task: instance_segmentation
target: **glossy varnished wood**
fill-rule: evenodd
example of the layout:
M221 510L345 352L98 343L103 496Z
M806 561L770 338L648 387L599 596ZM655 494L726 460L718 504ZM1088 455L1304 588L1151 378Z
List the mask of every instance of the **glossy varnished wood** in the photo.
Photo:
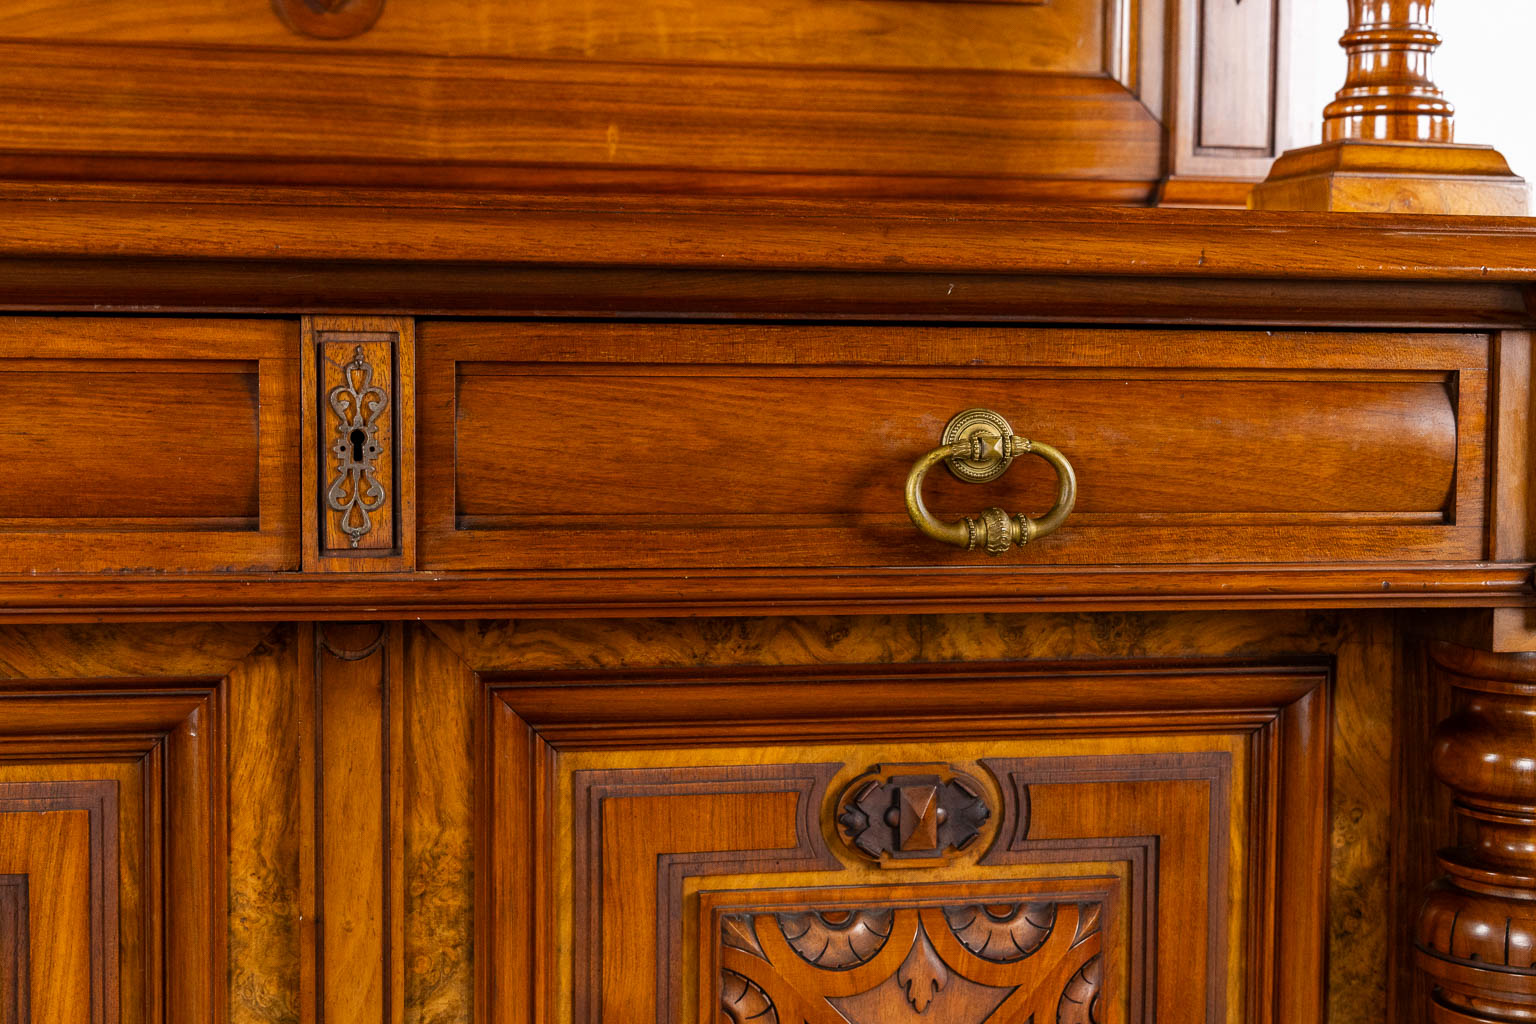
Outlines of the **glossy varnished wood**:
M1352 561L1483 558L1482 487L1488 337L1475 335L1381 336L965 329L696 327L688 325L538 326L425 322L422 333L423 567L433 569L725 568L981 564L981 556L937 546L910 527L898 496L911 463L939 442L944 421L963 408L982 405L1012 417L1015 430L1061 449L1076 468L1080 486L1070 528L990 565ZM940 473L927 488L929 502L950 518L994 504L1036 514L1054 493L1045 464L1024 460L989 487L964 487ZM612 439L572 464L566 457L572 434L598 422Z
M18 318L8 321L0 359L0 431L6 437L8 481L0 505L0 570L17 574L77 570L266 570L294 568L297 564L296 519L292 505L297 473L292 402L297 386L293 325L280 322Z
M1360 631L1345 623L1297 615L1293 617L1229 616L1029 617L884 619L645 621L598 624L505 623L438 629L438 634L491 684L507 669L534 670L534 678L549 681L540 715L555 715L539 731L553 742L590 743L599 737L575 724L584 712L568 704L584 690L561 690L563 703L555 703L558 669L577 663L613 668L624 679L648 666L805 665L880 660L1069 657L1128 651L1147 658L1220 650L1261 659L1266 651L1338 650L1341 658L1333 727L1349 738L1339 749L1347 761L1335 775L1332 916L1335 921L1331 1020L1373 1020L1382 1007L1388 922L1382 910L1387 893L1382 867L1386 850L1378 838L1390 817L1390 806L1379 797L1387 785L1386 743L1391 704L1382 691L1394 643L1382 619ZM797 669L753 672L759 718L730 727L757 735L783 715L793 715L797 734L809 737L817 711L772 697L775 679L789 680ZM582 704L614 722L650 703L615 704L623 689L600 686ZM702 669L693 677L685 667L676 682L679 700L704 699L714 670ZM711 703L697 705L705 719L723 724L734 699L717 694ZM509 957L494 978L515 977L524 943L502 948ZM503 1004L518 1021L544 1003L516 998ZM821 699L821 714L848 713L853 705ZM513 913L494 927L530 928L529 919ZM686 730L696 744L713 728L702 720ZM1122 691L1130 700L1161 701L1141 687ZM524 809L508 807L507 828L520 829ZM923 727L920 719L903 717L894 732ZM675 737L683 723L673 720L664 732ZM451 727L449 734L465 735L462 725ZM692 677L702 685L678 685ZM474 689L473 676L459 684ZM484 857L503 847L492 843ZM465 887L459 905L471 899Z
M654 196L614 198L505 193L397 192L362 189L9 183L0 186L0 210L14 225L0 243L0 258L103 259L109 263L140 257L283 260L323 269L326 261L429 264L437 261L726 270L875 271L885 273L1100 275L1317 280L1531 282L1536 276L1530 255L1536 225L1522 218L1382 218L1369 216L1170 209L1062 209L970 203L789 200Z

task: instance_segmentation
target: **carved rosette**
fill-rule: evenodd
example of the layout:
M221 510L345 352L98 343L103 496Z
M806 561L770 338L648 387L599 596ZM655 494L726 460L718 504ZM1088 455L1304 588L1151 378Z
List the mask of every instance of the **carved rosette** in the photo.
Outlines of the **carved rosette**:
M1440 851L1436 860L1446 875L1429 890L1416 928L1416 960L1434 984L1430 1018L1437 1024L1499 1024L1536 1021L1536 654L1495 655L1441 643L1431 648L1435 678L1453 689L1458 709L1437 728L1432 760L1437 777L1454 791L1460 846Z
M719 985L722 1024L751 1020L778 1022L827 1019L828 1005L850 1024L899 1024L903 1021L977 1023L992 1020L1030 1020L1060 1024L1098 1024L1102 983L1102 903L1033 901L1004 904L963 904L922 907L880 907L730 914L722 919L722 969Z
M975 778L944 764L895 764L876 766L850 783L840 794L833 814L839 836L852 854L885 867L925 867L948 862L966 853L985 849L995 832L994 816L987 799L988 790Z

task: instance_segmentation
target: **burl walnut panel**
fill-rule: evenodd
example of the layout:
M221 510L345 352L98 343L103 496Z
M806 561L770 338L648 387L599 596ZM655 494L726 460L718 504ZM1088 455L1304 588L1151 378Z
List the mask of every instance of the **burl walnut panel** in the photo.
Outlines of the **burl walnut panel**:
M466 324L421 324L422 564L429 568L782 567L1437 560L1482 556L1489 338L1483 335L1398 336L1098 330ZM1015 432L1059 447L1078 472L1077 506L1062 531L996 561L921 538L905 515L901 490L913 461L935 446L950 415L980 405L1010 417ZM1042 460L1021 457L1000 481L968 487L937 470L925 486L927 501L942 518L975 515L988 505L1039 515L1053 500L1051 471Z
M0 488L0 571L18 573L148 569L187 571L274 570L298 568L297 507L297 324L274 321L81 318L12 318L0 333L0 433L5 445L5 486Z

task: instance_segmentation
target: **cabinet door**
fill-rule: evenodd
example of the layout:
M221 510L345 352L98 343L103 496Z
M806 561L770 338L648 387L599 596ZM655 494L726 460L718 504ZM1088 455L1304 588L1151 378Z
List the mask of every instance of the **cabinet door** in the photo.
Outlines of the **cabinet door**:
M947 1021L1233 1022L1257 1019L1257 1006L1276 1007L1282 1020L1314 1019L1320 987L1326 868L1325 814L1327 675L1326 667L988 663L502 677L491 686L492 904L531 896L530 914L498 937L498 977L545 976L543 996L581 1021L778 1021L782 1024Z

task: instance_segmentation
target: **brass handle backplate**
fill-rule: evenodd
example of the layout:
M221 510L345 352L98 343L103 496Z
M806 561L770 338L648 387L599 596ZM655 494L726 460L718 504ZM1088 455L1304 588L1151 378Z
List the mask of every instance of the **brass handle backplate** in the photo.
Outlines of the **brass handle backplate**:
M954 416L945 427L942 445L917 460L907 478L905 503L912 522L927 537L970 550L982 545L991 555L1000 555L1015 545L1021 546L1058 530L1071 512L1076 500L1076 476L1068 460L1054 446L1015 435L1007 420L989 409L968 409ZM927 510L920 489L928 470L945 461L956 477L970 483L993 481L1005 471L1017 454L1034 454L1052 465L1058 477L1056 504L1042 517L1033 518L1020 514L1013 516L996 507L986 509L978 516L945 523Z

